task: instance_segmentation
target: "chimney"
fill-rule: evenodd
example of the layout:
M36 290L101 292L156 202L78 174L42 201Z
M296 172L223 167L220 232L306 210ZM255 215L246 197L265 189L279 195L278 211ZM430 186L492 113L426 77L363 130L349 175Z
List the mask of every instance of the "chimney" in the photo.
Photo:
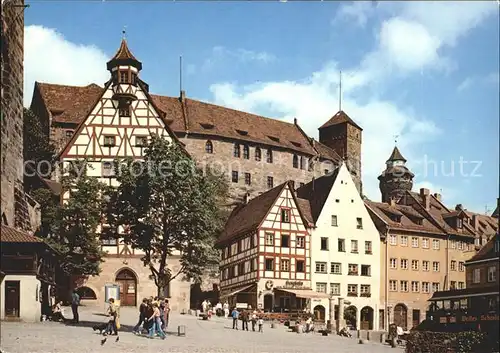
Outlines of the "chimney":
M472 222L474 230L476 230L477 231L479 227L479 223L478 216L475 214L473 214L472 217Z
M395 198L391 197L389 200L389 205L391 206L395 206L396 204L396 202Z
M429 189L423 188L421 188L420 191L420 195L422 199L422 201L426 210L429 210L430 208L430 193Z
M442 195L439 193L435 193L434 196L437 200L441 202L442 200Z
M460 211L463 210L463 205L461 204L457 204L455 208L456 211Z
M186 94L184 90L181 90L180 92L180 96L179 98L182 103L184 103Z
M296 117L294 117L294 125L297 125L298 122Z

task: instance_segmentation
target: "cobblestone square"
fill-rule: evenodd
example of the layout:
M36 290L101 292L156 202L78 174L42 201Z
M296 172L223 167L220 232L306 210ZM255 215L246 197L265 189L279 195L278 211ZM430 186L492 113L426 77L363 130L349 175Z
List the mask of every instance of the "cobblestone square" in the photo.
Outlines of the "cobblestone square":
M158 352L167 351L173 353L325 353L329 352L344 353L365 352L369 349L370 353L389 352L403 352L399 349L392 349L379 343L369 342L359 345L356 340L329 335L325 337L318 334L297 334L287 332L283 324L271 329L269 324L265 324L263 333L231 329L232 321L214 317L211 321L200 320L193 316L172 314L167 340L150 339L130 333L138 317L136 309L122 308L120 319L121 324L120 339L117 343L114 336L110 336L105 344L101 347L101 336L93 331L91 327L95 324L105 322L106 318L100 314L104 308L90 308L82 307L80 311L80 325L73 325L51 322L43 322L33 324L10 322L1 322L1 353L58 352L92 353L113 351L118 352ZM186 325L186 337L177 336L178 325ZM71 319L71 310L65 307L65 313Z

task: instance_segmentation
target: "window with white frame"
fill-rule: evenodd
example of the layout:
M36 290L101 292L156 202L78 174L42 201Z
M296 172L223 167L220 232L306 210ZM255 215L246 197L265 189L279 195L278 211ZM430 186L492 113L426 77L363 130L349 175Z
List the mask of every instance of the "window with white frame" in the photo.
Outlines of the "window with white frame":
M412 270L417 271L419 270L419 260L413 260L411 261L412 265Z
M435 250L439 250L440 248L439 240L435 239L432 240L433 248Z
M422 248L427 249L429 248L429 238L423 238L422 241Z
M358 291L358 285L356 284L348 284L348 295L357 295Z
M393 291L397 291L397 281L395 280L389 280L389 290L395 292Z
M450 266L450 270L455 271L456 271L457 267L456 269L456 262L455 260L451 260Z
M418 248L419 244L419 240L418 237L413 237L411 238L412 246L412 247L417 248Z
M370 241L365 241L365 254L372 254L372 242Z
M330 294L333 295L340 295L341 286L340 283L331 283L330 286Z
M432 265L433 267L433 271L435 272L439 272L440 267L439 264L440 266L439 262L435 261L434 260Z
M397 245L397 238L396 236L391 234L390 236L389 234L389 244L392 245Z
M417 281L412 281L411 284L412 292L419 292L419 282Z
M487 281L490 282L495 282L496 280L496 274L497 270L496 266L489 266L488 269L488 276Z
M422 282L422 292L425 293L429 293L430 285L430 283L428 282Z
M478 269L474 269L473 274L473 283L480 283L480 281L481 269L477 268Z
M337 227L338 225L337 221L337 217L336 215L332 215L331 218L331 226L333 226Z
M290 269L290 260L288 259L281 259L280 262L281 271L289 271Z
M464 262L460 261L458 264L459 266L459 270L460 272L464 272L465 271L465 267Z
M316 292L321 293L326 293L327 291L327 283L325 283L317 282L316 285Z
M459 281L458 284L458 289L464 289L465 287L465 282L461 281Z
M305 237L301 236L298 236L296 239L296 247L299 248L305 248Z
M395 258L390 258L390 268L393 269L397 269L397 259Z
M351 253L358 253L358 241L356 240L351 240Z
M360 293L363 294L370 294L371 292L371 287L370 285L362 284L360 286Z
M327 273L327 263L325 262L316 262L315 265L315 272L318 273Z
M401 259L400 266L401 269L407 270L408 268L408 260L406 259Z
M404 235L402 235L400 241L400 245L405 246L409 245L408 244L408 237Z
M334 274L340 274L342 273L341 268L341 263L331 263L331 273Z
M408 281L406 280L401 280L400 283L400 291L403 292L408 292Z
M358 265L356 264L348 264L348 275L358 275Z
M423 260L422 263L422 267L423 271L429 271L429 268L430 262L426 260Z
M266 233L265 236L265 245L269 246L273 246L274 244L274 234L272 233Z
M435 292L439 291L440 289L440 284L437 282L433 282L432 285L432 291Z

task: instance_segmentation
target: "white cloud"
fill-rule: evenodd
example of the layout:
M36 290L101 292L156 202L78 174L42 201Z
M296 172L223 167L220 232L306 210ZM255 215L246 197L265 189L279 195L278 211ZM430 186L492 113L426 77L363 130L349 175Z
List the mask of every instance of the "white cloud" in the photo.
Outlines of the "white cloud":
M448 68L452 62L440 53L444 47L456 45L456 41L494 12L489 4L479 3L431 3L427 9L424 3L404 2L398 3L380 3L376 8L391 16L382 22L375 38L375 49L367 53L360 63L343 74L343 109L360 125L364 128L362 157L364 189L367 196L374 200L380 199L377 179L394 145L394 135L398 135L398 145L408 160L419 160L415 152L423 142L436 136L440 131L429 117L421 116L409 107L403 108L392 102L378 98L377 91L368 96L367 88L376 83L383 89L384 81L392 77L396 68L400 74L420 73L427 68ZM265 82L241 86L230 83L218 83L211 86L215 102L235 108L269 116L273 116L289 121L296 117L305 131L313 137L317 137L317 128L334 115L338 107L338 68L336 63L328 63L322 69L299 81ZM357 17L359 25L365 22L369 12L367 4L355 5L348 10L344 6L336 16ZM452 200L455 194L452 189L430 184L427 180L415 180L417 188L426 184L434 193L443 190L445 200ZM466 10L460 8L462 4L467 4ZM357 5L359 12L354 11Z
M365 26L369 18L374 14L375 10L374 1L353 1L355 2L343 3L337 12L333 22L336 23L339 21L349 22L350 20L354 20L358 26L363 27Z
M35 25L25 26L24 41L24 102L25 106L30 106L34 82L37 81L59 84L78 85L86 85L92 83L103 84L109 77L105 63L110 59L107 55L95 46L89 45L79 45L68 41L59 33L54 29L44 27Z
M473 84L474 80L473 78L469 77L465 79L464 79L457 88L457 91L461 92L467 89Z
M498 72L494 72L482 77L468 77L463 80L457 87L457 92L461 92L468 89L474 85L494 85L498 90L499 80L499 74Z
M455 203L456 193L453 189L432 183L428 181L422 181L414 184L413 189L418 192L421 188L425 188L429 190L431 194L439 193L442 197L442 202L448 207L453 207Z
M245 63L256 62L266 64L276 61L276 57L272 54L265 52L258 52L240 48L241 49L231 50L226 48L222 46L217 46L212 49L211 54L204 62L201 68L203 72L204 71L212 69L216 65L226 60L236 60Z

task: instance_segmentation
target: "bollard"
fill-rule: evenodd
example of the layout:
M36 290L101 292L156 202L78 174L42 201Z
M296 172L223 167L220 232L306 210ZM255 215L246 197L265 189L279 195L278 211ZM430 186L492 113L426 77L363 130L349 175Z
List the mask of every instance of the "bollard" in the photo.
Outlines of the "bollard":
M361 337L361 331L359 330L357 330L357 338L360 339Z
M185 336L186 334L186 326L184 325L179 325L178 328L178 336Z
M369 341L370 341L371 332L369 331L367 331L367 336L366 340Z

